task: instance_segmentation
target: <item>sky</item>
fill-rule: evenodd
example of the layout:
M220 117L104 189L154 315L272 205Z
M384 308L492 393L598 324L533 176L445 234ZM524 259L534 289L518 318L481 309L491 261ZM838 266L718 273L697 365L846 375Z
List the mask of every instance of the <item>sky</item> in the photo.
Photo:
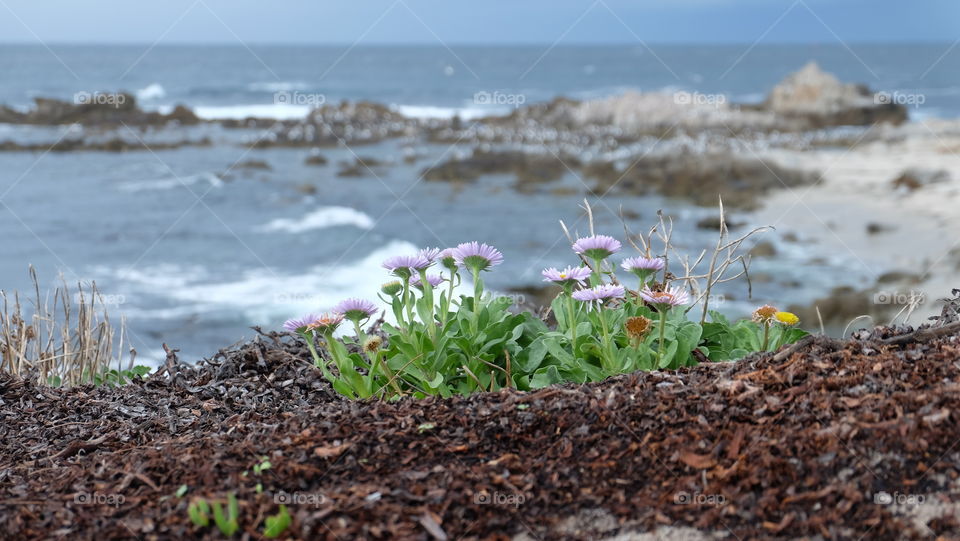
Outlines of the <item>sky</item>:
M723 43L944 41L953 42L960 39L960 0L433 0L162 0L0 0L0 43L200 43L437 44L511 44L530 43L589 44L643 42L658 43Z

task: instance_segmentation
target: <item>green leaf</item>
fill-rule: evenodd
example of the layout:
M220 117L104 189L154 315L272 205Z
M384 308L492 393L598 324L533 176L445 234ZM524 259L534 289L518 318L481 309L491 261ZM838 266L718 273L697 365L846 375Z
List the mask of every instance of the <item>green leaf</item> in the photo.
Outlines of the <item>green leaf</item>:
M529 347L522 350L527 353L525 362L518 363L518 367L525 373L533 373L538 369L548 353L548 349L544 339L539 338Z
M182 498L187 492L189 488L188 485L184 484L179 487L175 493L175 497L180 498Z
M677 341L671 341L665 349L664 353L661 357L658 366L661 369L670 367L671 368L675 368L674 359L677 353L678 343Z
M531 388L540 388L559 383L562 381L560 374L556 366L549 366L540 369L535 372L531 381Z
M728 327L730 326L730 322L723 314L718 311L714 310L708 310L708 314L712 322Z

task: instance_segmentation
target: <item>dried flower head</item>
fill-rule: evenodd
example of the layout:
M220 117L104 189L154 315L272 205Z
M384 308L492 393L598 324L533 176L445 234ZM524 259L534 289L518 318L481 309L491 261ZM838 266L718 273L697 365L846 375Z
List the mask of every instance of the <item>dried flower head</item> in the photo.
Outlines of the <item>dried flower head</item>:
M322 334L326 334L335 331L343 321L345 317L341 314L335 314L325 313L316 318L313 322L308 325L308 330L313 330Z
M583 284L590 276L593 272L587 267L575 267L569 266L562 270L554 268L548 268L541 271L545 281L552 282L562 286L570 286L576 284Z
M800 320L798 316L793 313L789 312L777 311L774 317L776 321L784 325L789 326L793 326L798 324Z
M628 317L624 325L626 333L631 340L641 340L648 335L652 328L652 323L650 319L643 316Z
M775 307L769 305L765 305L756 309L753 314L752 319L754 322L761 323L769 323L773 321L778 311Z
M371 354L377 353L381 348L383 344L383 340L380 336L376 335L368 336L362 345L364 352Z
M284 329L291 330L299 333L316 332L323 334L334 331L342 322L345 317L341 314L310 314L301 318L291 319L284 323Z
M376 314L377 309L375 304L367 300L356 298L348 298L337 304L333 309L334 313L343 315L348 320L358 322L369 318Z
M689 295L684 289L677 287L670 287L660 291L654 291L648 286L639 292L639 296L646 302L655 306L660 310L667 309L674 306L685 305L689 300Z
M578 239L572 246L573 252L595 260L602 260L617 252L621 249L621 243L612 237L604 235L595 235Z

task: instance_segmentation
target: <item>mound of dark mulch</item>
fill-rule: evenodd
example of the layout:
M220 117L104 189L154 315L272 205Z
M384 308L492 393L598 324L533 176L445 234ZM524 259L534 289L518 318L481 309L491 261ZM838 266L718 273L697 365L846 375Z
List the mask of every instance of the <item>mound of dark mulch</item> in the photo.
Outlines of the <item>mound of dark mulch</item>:
M0 373L0 530L10 539L152 539L217 538L216 529L194 530L185 510L192 497L219 499L234 491L239 499L241 533L248 539L260 538L264 518L286 503L294 520L285 535L306 539L540 539L769 538L858 539L930 538L959 535L960 439L960 339L946 332L883 343L901 330L881 329L846 342L818 337L791 351L665 373L637 373L596 384L559 386L531 393L506 392L461 398L358 403L338 399L310 365L302 345L289 338L267 338L236 348L194 368L168 364L159 375L119 388L49 389ZM268 456L272 467L256 475L251 467ZM189 488L182 498L174 495L182 484Z

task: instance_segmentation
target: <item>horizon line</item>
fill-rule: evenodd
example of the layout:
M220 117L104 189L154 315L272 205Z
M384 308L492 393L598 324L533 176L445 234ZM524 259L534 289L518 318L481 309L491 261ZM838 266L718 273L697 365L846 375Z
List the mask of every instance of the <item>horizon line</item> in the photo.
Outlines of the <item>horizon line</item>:
M435 41L387 41L358 44L347 42L324 42L242 41L171 41L163 43L155 43L147 41L98 41L90 40L74 41L36 40L24 41L20 40L8 41L0 39L0 46L9 45L18 46L145 46L157 48L183 46L237 47L252 46L285 47L317 46L324 47L422 47L426 46L442 48L447 47L549 47L557 48L572 47L651 46L716 46L813 45L817 46L832 45L840 46L849 45L919 45L948 44L954 42L948 39L905 39L877 40L811 41L791 40L756 43L749 41L646 41L576 42L557 44L546 42L449 42L439 43Z

